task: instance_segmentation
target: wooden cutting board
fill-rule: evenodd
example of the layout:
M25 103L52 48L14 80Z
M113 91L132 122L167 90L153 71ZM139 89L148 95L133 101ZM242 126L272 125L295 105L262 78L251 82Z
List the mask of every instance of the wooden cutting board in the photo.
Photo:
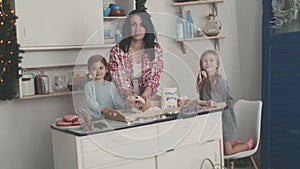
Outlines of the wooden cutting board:
M180 112L180 108L168 109L163 110L158 107L151 107L150 109L144 112L136 112L130 109L124 109L120 110L112 109L108 109L102 113L104 117L104 118L114 120L125 122L132 121L134 121L141 117L147 118L148 117L153 117L164 114L177 111L178 112Z

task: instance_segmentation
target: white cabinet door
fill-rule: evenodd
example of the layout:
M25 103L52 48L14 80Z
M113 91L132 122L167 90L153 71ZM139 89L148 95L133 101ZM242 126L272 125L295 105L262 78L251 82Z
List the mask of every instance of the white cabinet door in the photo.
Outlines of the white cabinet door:
M220 151L221 147L221 141L216 140L216 141L207 142L207 143L201 145L199 144L195 144L175 149L157 157L157 169L200 169L201 162L206 158L209 158L215 164L219 164L223 165L221 154L222 151ZM212 168L207 161L205 164L203 168L201 169L210 169Z
M78 0L27 0L16 0L16 14L19 18L17 21L17 33L19 42L21 47L66 46L81 46L87 43L91 45L99 44L103 43L103 33L99 33L99 28L103 25L102 14L103 13L102 6L103 5L101 0L90 0L86 1Z

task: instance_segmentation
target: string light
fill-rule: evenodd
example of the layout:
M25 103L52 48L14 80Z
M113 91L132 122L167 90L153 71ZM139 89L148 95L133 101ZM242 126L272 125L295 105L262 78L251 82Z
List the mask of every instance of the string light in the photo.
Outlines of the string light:
M19 49L19 45L17 44L16 33L16 21L17 17L15 15L15 10L11 9L14 5L12 0L0 0L0 57L0 100L9 100L13 98L17 92L17 88L11 84L17 82L20 76L20 71L19 64L22 58L17 54L21 53L25 52Z

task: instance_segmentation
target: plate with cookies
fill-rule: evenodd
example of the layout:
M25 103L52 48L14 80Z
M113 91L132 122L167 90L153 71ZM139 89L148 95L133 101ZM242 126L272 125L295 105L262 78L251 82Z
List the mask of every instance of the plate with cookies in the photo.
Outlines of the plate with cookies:
M56 119L56 121L53 125L54 127L62 129L72 129L81 128L81 124L83 123L81 118L80 118L76 115L65 115L60 118Z

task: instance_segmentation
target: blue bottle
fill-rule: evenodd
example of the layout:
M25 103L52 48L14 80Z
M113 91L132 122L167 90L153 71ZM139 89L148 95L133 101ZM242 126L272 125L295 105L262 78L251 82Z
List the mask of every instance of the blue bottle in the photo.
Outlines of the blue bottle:
M179 9L178 13L178 17L176 19L176 37L177 39L184 38L184 25L183 21L181 17L181 13Z
M187 17L186 21L187 19L186 26L186 36L184 37L189 38L193 38L194 36L194 23L192 17L191 11L189 9L187 12Z

